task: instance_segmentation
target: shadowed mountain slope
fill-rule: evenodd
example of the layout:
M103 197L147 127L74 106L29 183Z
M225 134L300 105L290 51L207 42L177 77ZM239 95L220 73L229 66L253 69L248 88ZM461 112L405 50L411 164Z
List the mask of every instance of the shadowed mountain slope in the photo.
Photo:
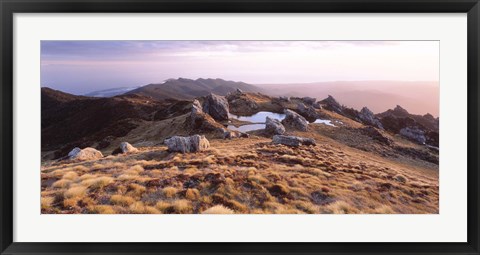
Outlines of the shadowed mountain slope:
M169 98L178 99L192 99L198 97L205 96L210 93L214 93L220 95L225 95L238 89L249 92L261 92L262 90L255 86L242 82L227 81L222 79L199 79L195 80L182 78L177 79L170 79L160 84L150 84L128 92L125 94L136 94L145 96L149 96L158 100Z

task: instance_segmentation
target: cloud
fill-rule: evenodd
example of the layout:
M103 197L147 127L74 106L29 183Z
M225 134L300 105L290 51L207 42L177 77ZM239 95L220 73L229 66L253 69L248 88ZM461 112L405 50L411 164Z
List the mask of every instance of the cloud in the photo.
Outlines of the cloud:
M393 44L396 42L384 41L166 41L100 41L89 40L85 41L41 41L41 48L42 60L84 60L88 59L107 60L123 60L142 59L146 60L162 56L188 56L190 52L197 56L200 51L207 55L214 55L218 54L256 52L280 52L291 51L292 49L315 50L328 48L353 46L358 47L381 46Z
M119 86L141 85L176 77L199 78L222 78L232 80L239 80L252 83L286 83L343 80L438 80L438 42L426 41L214 41L142 41L41 41L41 74L42 84L67 91L83 91L103 89Z

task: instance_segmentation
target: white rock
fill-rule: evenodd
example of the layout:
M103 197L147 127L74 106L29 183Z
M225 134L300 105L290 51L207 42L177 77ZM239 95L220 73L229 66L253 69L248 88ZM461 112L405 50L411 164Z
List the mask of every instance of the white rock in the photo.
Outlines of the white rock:
M225 97L213 94L209 94L209 95L205 97L205 100L203 104L203 110L204 112L209 114L212 118L218 121L222 121L230 119L229 118L229 105L228 101Z
M273 137L273 143L277 144L281 144L289 146L296 147L303 145L316 145L316 143L314 139L310 138L299 137L295 136L276 135L274 136Z
M68 154L68 157L71 158L76 156L81 150L80 148L76 147L75 148L71 150Z
M170 138L165 140L165 144L168 146L168 150L172 152L180 152L184 153L189 152L193 152L202 151L210 147L209 141L202 135L203 136L198 135L194 135L192 136L186 137L178 136L174 136Z
M74 160L83 160L81 161L89 160L93 160L103 158L103 154L99 151L93 148L89 147L83 149L75 148L68 154L69 159Z
M287 109L284 110L286 111L284 111L286 115L285 119L282 120L282 124L292 127L298 130L305 131L309 130L308 129L308 122L304 117L297 113L291 110Z
M285 128L281 123L279 120L271 118L267 116L266 119L265 131L268 133L276 135L280 135L285 133Z
M127 142L122 142L120 145L120 149L121 149L123 153L134 153L138 152L138 149L133 146Z

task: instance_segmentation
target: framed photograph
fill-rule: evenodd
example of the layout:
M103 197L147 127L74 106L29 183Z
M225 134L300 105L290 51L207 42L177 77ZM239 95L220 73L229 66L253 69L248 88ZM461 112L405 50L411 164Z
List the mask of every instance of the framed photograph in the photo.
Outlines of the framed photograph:
M354 254L380 252L387 254L479 254L478 102L479 98L479 0L373 1L221 1L161 0L143 1L1 1L2 33L0 158L1 166L1 254L321 254Z

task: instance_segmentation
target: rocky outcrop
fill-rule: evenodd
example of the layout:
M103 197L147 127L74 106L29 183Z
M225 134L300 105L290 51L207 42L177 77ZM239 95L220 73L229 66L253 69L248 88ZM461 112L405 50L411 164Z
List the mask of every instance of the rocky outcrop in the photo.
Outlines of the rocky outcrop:
M406 128L402 128L399 133L403 136L420 144L425 144L426 142L425 131L422 130L417 127L404 127Z
M337 100L330 95L328 95L328 97L320 102L323 106L325 109L336 112L340 114L342 114L343 107L340 104Z
M281 122L283 125L291 127L291 128L296 129L302 131L307 131L308 129L308 122L304 117L293 111L286 108L284 112L286 115L285 119Z
M222 125L218 123L208 114L204 112L200 103L198 100L194 100L191 107L191 112L189 118L187 118L187 124L194 130L205 132L223 132L224 129Z
M429 144L427 145L438 147L439 141L439 117L435 118L430 114L421 115L411 114L401 106L397 105L394 109L390 109L382 113L377 114L376 117L379 118L385 130L397 134L399 134L419 144Z
M280 101L289 102L290 102L290 97L286 96L280 96L279 99Z
M384 129L382 124L378 118L376 117L375 117L374 113L367 108L368 107L363 107L360 112L359 111L358 117L364 124L376 127L382 129Z
M257 112L260 107L259 106L253 99L249 98L246 94L240 94L242 95L235 94L237 95L232 95L228 97L229 101L229 105L238 113L241 113L249 115L254 113Z
M381 131L374 127L370 126L362 128L359 130L364 134L381 143L381 144L390 145L394 142L384 134L381 132L385 132L383 131Z
M307 104L308 105L312 105L316 102L316 98L308 97L303 97L302 99L303 103Z
M103 154L99 151L93 148L89 147L82 149L81 149L77 147L68 153L68 159L73 160L79 160L83 161L88 160L93 160L103 158Z
M202 107L200 103L197 99L195 99L192 104L191 113L193 115L199 114L203 114L204 113Z
M314 108L317 109L323 109L323 108L320 102L315 102L313 105Z
M281 135L285 133L285 128L279 120L271 118L267 116L266 118L266 122L265 131L270 134L277 135Z
M192 152L196 152L206 150L210 145L208 140L202 135L194 135L192 136L187 137L179 136L174 136L165 140L164 142L167 146L169 151L172 152L179 152L183 153Z
M439 147L439 133L437 132L431 131L427 131L425 135L426 139L426 144L427 144L434 147Z
M208 113L212 118L218 121L225 121L229 119L229 105L227 100L225 97L216 95L214 94L208 94L210 95L206 96L203 105L203 111L204 113Z
M298 147L302 145L316 145L316 143L314 139L295 136L277 135L273 136L273 143L276 144L281 144L294 147Z
M297 106L297 110L300 115L301 115L310 122L314 122L319 117L314 107L310 105L306 106L305 104L301 103L300 102Z
M393 109L392 113L394 113L392 114L398 117L405 117L410 115L408 111L400 106L401 105L395 105L397 106Z

